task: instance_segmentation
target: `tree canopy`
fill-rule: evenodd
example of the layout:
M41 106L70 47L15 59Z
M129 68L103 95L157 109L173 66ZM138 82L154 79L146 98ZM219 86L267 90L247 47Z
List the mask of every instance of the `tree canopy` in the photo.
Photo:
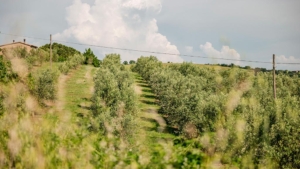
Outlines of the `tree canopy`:
M88 64L93 65L96 67L99 67L101 62L95 55L91 49L89 48L84 50L86 51L83 53L83 55L85 58L84 64Z
M81 54L81 52L71 47L63 45L64 44L54 43L52 44L53 56L53 61L60 62L66 61L68 58L76 54ZM50 44L46 44L40 47L40 48L44 50L49 51L50 47Z

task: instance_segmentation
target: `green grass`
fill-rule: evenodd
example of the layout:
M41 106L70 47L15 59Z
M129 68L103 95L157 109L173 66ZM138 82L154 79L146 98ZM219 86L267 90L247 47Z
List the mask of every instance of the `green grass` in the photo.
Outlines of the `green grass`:
M159 106L157 104L158 101L155 96L151 88L147 83L145 80L143 80L141 76L136 73L133 73L134 77L135 77L135 81L136 85L140 87L142 91L142 92L139 98L139 107L141 110L146 109L152 108L156 110L160 109L159 108Z
M76 69L71 71L69 79L66 80L65 89L65 110L78 114L83 114L88 113L91 103L90 98L91 100L92 94L91 87L93 87L93 79L92 79L95 68L91 66L88 66L82 65ZM90 78L87 78L86 75L89 70L90 68Z
M140 87L141 91L140 95L139 96L139 107L141 112L140 115L140 124L145 133L147 138L147 142L146 144L154 145L158 142L157 141L162 139L167 141L169 140L170 141L177 137L173 134L167 132L168 126L166 126L166 130L163 132L158 132L159 124L156 120L155 115L162 117L161 116L160 114L156 114L154 115L153 113L149 112L149 110L158 112L157 111L159 110L158 101L155 96L151 88L147 83L140 75L136 73L132 73L133 77L134 75L136 85Z

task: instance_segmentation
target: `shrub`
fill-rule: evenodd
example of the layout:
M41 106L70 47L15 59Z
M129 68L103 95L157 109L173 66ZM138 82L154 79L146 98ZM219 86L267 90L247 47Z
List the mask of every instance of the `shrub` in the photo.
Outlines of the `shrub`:
M96 58L93 58L93 66L96 67L100 67L101 62L99 62L101 61Z
M93 51L89 48L84 50L86 51L83 53L84 58L85 56L84 63L85 64L93 65L95 67L100 67L100 60L94 55Z
M119 54L109 54L107 55L106 55L105 59L104 57L102 64L103 62L103 66L109 68L111 66L119 67L121 66L121 62L120 58L121 59Z
M92 107L94 116L99 119L101 125L100 129L105 132L107 132L106 125L111 126L115 135L120 137L125 140L132 139L132 135L135 133L137 113L137 102L132 85L134 81L131 76L129 72L122 68L120 61L120 55L114 54L109 54L103 59L103 63L98 71L94 80L95 84L95 91L93 97L93 103Z
M26 58L27 57L29 53L27 51L25 47L17 47L15 48L14 49L14 55L20 58Z
M6 64L4 60L3 61L3 57L4 56L0 55L0 81L2 82L6 82L7 80L7 73L8 75L7 71Z
M4 99L4 93L3 95L2 91L0 91L0 119L3 114L5 110L4 109L3 101Z
M68 66L68 62L64 62L60 64L58 68L59 69L61 73L66 74L64 75L68 74L68 73L70 69L69 64Z
M130 60L129 63L130 64L134 64L137 63L133 60Z
M19 78L18 77L18 75L12 71L11 64L11 62L7 61L6 62L1 54L0 56L0 82L2 82L6 83L10 80Z
M26 60L29 64L34 65L41 65L43 62L51 60L49 59L49 55L50 56L48 52L47 52L42 49L34 49L30 51L26 58Z
M37 97L40 100L44 99L49 100L54 100L56 95L56 87L55 85L57 81L58 75L56 71L53 71L49 69L45 69L47 70L42 70L36 74L35 78L34 76L33 78L31 74L29 74L29 82L28 80L29 86L34 86L32 91Z
M52 45L53 53L53 57L54 61L62 62L68 60L69 57L74 55L76 54L80 54L80 52L75 49L71 47L66 46L58 43L53 43ZM51 44L47 44L45 45L40 47L40 49L42 49L46 51L49 51L50 45Z
M70 69L75 69L76 67L84 62L84 56L83 56L80 54L75 54L75 55L71 57L70 56L68 60L60 64L58 68L60 72L66 74L68 73Z

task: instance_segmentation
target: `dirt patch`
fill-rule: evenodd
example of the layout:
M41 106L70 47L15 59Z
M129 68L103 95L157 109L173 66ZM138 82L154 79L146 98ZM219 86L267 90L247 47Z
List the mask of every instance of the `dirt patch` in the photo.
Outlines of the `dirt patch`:
M142 88L138 85L135 83L134 86L134 90L136 94L141 95L142 93Z
M68 76L66 75L60 75L58 81L58 88L57 95L56 108L58 111L62 111L64 107L65 103L65 84L68 78Z
M89 90L91 94L93 94L95 90L94 91L94 86L91 86Z
M155 120L159 125L158 130L157 128L158 132L164 132L166 128L167 125L166 122L162 116L157 113L157 110L151 108L146 111L148 112L146 113L151 114L151 118Z
M26 93L26 87L21 83L17 83L8 87L9 90L7 91L6 96L3 102L4 106L8 113L9 112L13 112L17 109L18 105L18 104L22 106L24 104L22 104L25 98L24 97Z
M23 80L28 74L28 69L26 61L23 59L21 59L16 57L14 58L13 58L9 61L11 61L13 71L16 72Z
M39 107L38 102L34 97L30 96L29 95L26 99L25 104L26 104L26 108L32 113L35 114L36 112L40 112L40 108Z
M86 79L87 83L93 84L93 78L92 74L91 70L92 72L92 67L90 66L89 65L86 69L87 72L86 73L84 77ZM92 86L89 88L90 93L93 94L94 92L94 85L90 85Z
M93 80L93 78L91 74L92 67L88 66L87 65L87 69L86 67L87 71L85 75L86 80L87 78L87 81L89 81Z
M85 80L83 79L78 79L76 82L76 84L80 84L85 83Z

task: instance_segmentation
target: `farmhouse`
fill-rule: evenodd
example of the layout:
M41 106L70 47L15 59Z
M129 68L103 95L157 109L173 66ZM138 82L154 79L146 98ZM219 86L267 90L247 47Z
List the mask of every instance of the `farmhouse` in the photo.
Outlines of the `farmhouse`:
M25 38L23 42L15 42L13 39L13 43L11 43L0 45L0 49L2 50L15 48L22 47L20 48L25 48L28 52L33 49L37 49L39 47L29 44L26 43L26 39ZM0 56L2 53L2 51L0 51Z

